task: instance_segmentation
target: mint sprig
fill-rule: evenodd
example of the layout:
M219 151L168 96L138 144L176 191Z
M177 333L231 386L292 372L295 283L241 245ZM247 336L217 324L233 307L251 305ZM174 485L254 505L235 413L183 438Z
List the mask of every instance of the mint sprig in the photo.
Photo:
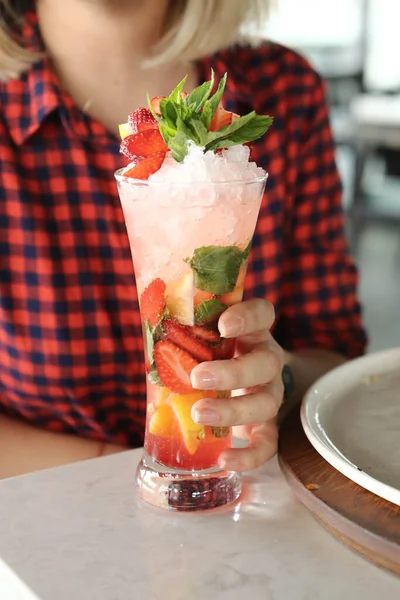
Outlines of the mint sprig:
M217 298L212 298L212 299L203 301L195 307L194 312L195 325L200 325L200 326L211 323L217 320L218 318L228 307Z
M211 96L214 85L214 73L211 69L211 79L196 88L183 99L182 94L186 82L187 76L179 83L169 96L160 101L160 115L155 114L151 106L151 102L149 97L149 106L158 122L160 132L174 159L179 162L183 161L188 151L188 141L192 142L208 151L246 143L259 138L265 133L272 123L273 117L257 115L254 110L247 115L240 117L217 132L210 132L209 128L212 120L220 104L227 80L227 74L221 79L215 94Z
M237 246L204 246L196 249L191 259L184 259L190 266L194 274L194 284L196 288L210 293L219 296L232 292L235 288L239 274L243 261L247 260L250 250L249 245L243 252Z

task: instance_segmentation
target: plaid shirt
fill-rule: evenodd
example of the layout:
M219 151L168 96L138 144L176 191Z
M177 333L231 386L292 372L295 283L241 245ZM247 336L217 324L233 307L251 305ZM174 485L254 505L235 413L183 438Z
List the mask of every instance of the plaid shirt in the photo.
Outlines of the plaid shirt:
M100 124L81 111L60 87L45 58L21 78L0 85L0 411L54 431L64 431L99 440L138 446L143 440L145 412L145 383L142 338L136 291L129 246L113 175L114 171L127 163L119 152L119 141ZM226 108L242 114L252 109L275 116L274 126L254 148L254 160L270 174L256 232L244 297L267 297L275 306L277 316L274 336L284 348L318 347L335 350L353 358L363 352L365 341L356 294L357 275L344 236L340 181L338 176L322 81L303 58L278 44L266 44L256 49L234 48L198 62L200 79L207 78L211 65L219 78L226 71L230 74L225 99ZM33 19L24 36L33 48L41 44L37 27Z

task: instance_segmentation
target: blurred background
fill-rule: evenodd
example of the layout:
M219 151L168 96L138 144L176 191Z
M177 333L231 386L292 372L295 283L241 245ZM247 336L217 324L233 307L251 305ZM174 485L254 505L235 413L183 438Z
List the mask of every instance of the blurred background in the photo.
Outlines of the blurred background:
M337 146L337 159L344 186L344 203L352 252L360 269L360 294L370 339L369 352L400 345L400 71L400 36L398 30L400 19L400 0L284 0L275 0L275 5L264 33L268 38L294 48L308 59L326 81L331 112L331 120Z

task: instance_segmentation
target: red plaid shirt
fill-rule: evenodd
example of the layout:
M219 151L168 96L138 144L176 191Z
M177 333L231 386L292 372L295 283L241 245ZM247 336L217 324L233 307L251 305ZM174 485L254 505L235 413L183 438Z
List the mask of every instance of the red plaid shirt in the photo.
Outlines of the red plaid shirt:
M138 446L143 440L145 409L145 383L142 340L136 290L128 241L113 175L114 171L125 164L117 139L100 124L83 113L63 91L45 58L19 79L0 84L0 411L52 430L70 432L89 438ZM274 333L283 348L319 347L334 350L353 357L363 352L365 341L356 294L357 275L344 236L340 181L338 176L322 81L303 58L278 44L266 44L256 49L233 48L199 62L199 75L204 80L212 66L219 78L226 70L230 76L225 97L226 108L242 114L252 109L275 116L274 126L254 148L254 160L270 173L253 247L246 285L246 297L266 297L275 305L277 317ZM32 48L41 44L35 21L24 33Z

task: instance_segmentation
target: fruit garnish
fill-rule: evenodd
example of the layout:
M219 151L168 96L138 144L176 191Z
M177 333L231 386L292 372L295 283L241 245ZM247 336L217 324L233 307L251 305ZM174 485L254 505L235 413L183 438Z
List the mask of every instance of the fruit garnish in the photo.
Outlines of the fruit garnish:
M149 102L150 107L153 115L161 116L160 105L161 99L162 101L165 97L163 96L156 96L158 97L153 97Z
M231 427L227 426L211 426L210 428L213 438L224 438L231 434ZM231 399L231 391L216 391L216 398L220 398Z
M149 433L161 437L171 439L181 439L182 435L180 426L179 425L172 406L168 404L161 404L156 410L150 419L149 428Z
M241 302L243 297L243 287L241 286L236 286L234 290L232 292L225 294L219 298L221 299L221 300L227 307L232 306Z
M165 152L156 152L156 153L140 161L132 167L124 171L124 177L131 177L136 179L147 180L150 175L158 171L163 163L165 158Z
M191 327L191 333L197 337L198 337L204 340L208 343L215 343L220 341L220 337L218 333L214 331L204 327L196 326Z
M151 327L155 327L162 318L165 308L165 304L166 284L162 279L156 278L145 288L140 297L140 307L142 319L150 324Z
M193 356L169 340L163 340L156 343L154 347L154 358L159 378L163 384L173 392L180 394L187 394L191 392L192 388L190 380L190 374L194 367L199 363Z
M121 139L122 140L123 140L127 137L133 133L131 127L128 122L119 125L119 132Z
M236 342L234 338L221 338L220 343L215 345L212 349L213 355L213 360L226 360L232 358L234 355Z
M182 94L187 76L180 82L168 97L149 99L149 106L158 122L160 132L172 155L175 160L182 162L188 151L188 142L190 141L201 147L206 151L215 150L249 142L261 137L267 130L273 121L272 117L264 115L258 115L253 111L246 115L239 117L226 115L226 111L221 110L221 100L226 84L227 74L222 78L214 95L211 95L214 87L214 72L211 70L211 79L196 88L186 96ZM211 124L216 127L221 118L228 123L217 131L210 130ZM213 119L219 109L221 112Z
M158 124L151 111L147 108L142 107L130 113L128 119L128 123L131 129L131 133L138 133L150 129L158 129Z
M143 160L164 151L164 157L169 149L173 158L179 162L183 161L189 149L189 141L208 151L218 152L222 149L239 144L248 144L262 136L272 124L273 118L266 115L258 115L253 111L242 117L224 109L221 100L226 84L227 77L226 73L219 83L216 92L212 95L214 84L214 73L211 69L211 79L196 88L189 94L183 91L187 75L175 88L168 97L148 97L149 108L140 108L130 113L128 122L119 126L122 141L120 150L130 160L139 163L124 172L124 176L140 179L146 179L162 166L161 155L141 167Z
M247 265L247 261L244 261L241 266L234 290L223 295L219 298L221 302L227 306L231 306L238 303L242 302L244 284L246 273Z
M149 102L151 109L152 112L161 117L160 102L167 97L163 96L156 96L158 97L153 97ZM188 95L189 94L181 90L181 96L182 100L186 99Z
M243 261L243 253L237 246L203 246L195 250L191 259L186 260L194 272L194 282L196 287L200 289L211 293L215 295L221 295L233 291L236 285L241 265Z
M226 426L224 427L211 427L211 430L214 438L224 438L228 436L231 432L231 428Z
M216 298L206 301L202 302L195 307L194 316L195 314L195 325L201 325L211 323L215 323L218 319L221 314L227 309L227 305L226 305Z
M157 129L150 129L127 136L121 143L121 152L131 160L136 158L134 157L146 158L158 152L162 152L166 153L167 148L163 139L160 133Z
M190 454L194 454L198 448L202 439L205 437L205 433L204 426L196 423L192 420L191 411L193 405L204 397L204 392L193 392L185 395L172 395L170 399L172 407L177 419L186 448Z
M212 360L212 351L205 343L193 335L190 327L178 323L170 319L165 319L162 326L166 338L187 352L199 361L208 361Z
M189 271L178 283L168 285L166 299L167 306L170 316L185 325L194 325L194 297L193 272Z
M224 127L231 124L234 121L240 118L240 116L232 112L228 111L224 109L221 103L218 108L214 115L209 127L209 131L219 131Z
M171 394L171 390L166 387L162 386L164 387L160 387L156 388L156 391L155 406L158 407L168 402L169 397Z
M201 303L212 299L215 297L214 294L212 294L203 290L196 289L194 293L194 306L196 306Z

